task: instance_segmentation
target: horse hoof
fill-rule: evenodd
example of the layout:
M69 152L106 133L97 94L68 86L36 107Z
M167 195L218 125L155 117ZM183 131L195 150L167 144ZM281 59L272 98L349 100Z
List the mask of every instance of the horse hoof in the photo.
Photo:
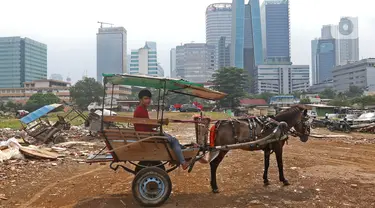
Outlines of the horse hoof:
M287 181L289 180L285 180L283 181L282 181L284 186L289 186L291 184Z
M213 189L212 192L216 194L221 192L218 190L220 189Z
M264 184L264 186L269 186L270 184L270 182L269 181L265 181Z

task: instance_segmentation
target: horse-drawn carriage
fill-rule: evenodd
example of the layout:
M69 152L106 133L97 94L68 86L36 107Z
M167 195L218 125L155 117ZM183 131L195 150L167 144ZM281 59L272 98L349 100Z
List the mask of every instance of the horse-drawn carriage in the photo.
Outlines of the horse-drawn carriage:
M213 192L216 188L216 169L222 159L223 152L233 149L258 150L273 142L286 141L288 128L285 122L279 122L267 117L256 117L218 121L213 121L209 118L203 117L202 113L191 121L169 120L164 118L164 100L167 94L171 92L212 100L222 99L226 94L205 88L200 84L193 83L182 80L130 75L103 74L105 87L109 83L113 85L127 85L159 89L157 119L136 118L120 116L102 116L102 122L141 124L157 125L160 132L142 132L136 131L128 125L117 125L106 128L102 127L99 134L106 144L106 152L102 153L104 149L97 154L88 156L87 163L104 162L110 162L110 168L116 170L121 167L126 171L135 175L132 185L133 196L142 206L157 206L163 204L169 197L173 186L167 172L175 170L179 165L175 154L163 133L163 125L173 122L186 122L195 123L196 145L187 145L182 150L184 158L192 161L188 171L191 171L196 161L209 154L209 161L216 164L215 176L211 175ZM236 140L219 140L224 136L228 136ZM216 122L214 126L210 128L210 123ZM304 124L304 120L302 121L296 125ZM224 129L231 128L229 133ZM173 165L167 168L168 163ZM226 131L221 133L221 129ZM129 168L129 164L134 168Z

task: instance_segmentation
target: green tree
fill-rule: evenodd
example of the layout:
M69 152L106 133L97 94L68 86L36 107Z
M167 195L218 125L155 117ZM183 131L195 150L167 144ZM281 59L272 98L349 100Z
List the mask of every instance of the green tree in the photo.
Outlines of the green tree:
M336 95L335 91L331 88L326 88L324 91L319 94L320 98L325 99L333 99L337 96Z
M1 108L3 110L13 111L20 110L22 108L22 104L20 103L16 103L14 102L9 100L4 106L3 102Z
M167 107L168 106L176 104L184 104L191 103L193 101L194 97L193 97L186 95L170 92L171 93L168 93L165 100L166 100Z
M242 69L233 67L228 67L226 68L222 68L218 70L213 74L213 78L212 82L214 86L213 87L215 90L227 93L227 96L222 99L218 101L218 107L228 107L233 109L240 106L240 99L246 96L249 90L250 82L250 78L247 72Z
M254 98L260 99L264 99L268 104L270 99L272 96L275 96L275 94L268 92L264 92L258 95L255 95Z
M361 106L361 108L365 108L367 106L371 105L375 105L375 96L363 96L361 97L357 97L353 99L352 100L352 104L357 104Z
M307 93L304 91L295 91L291 94L293 95L297 98L300 99L301 95L303 95Z
M345 92L345 95L349 98L359 97L363 95L364 90L363 89L359 87L354 85L350 85L349 88L349 90Z
M329 102L329 105L336 106L349 106L350 104L349 100L345 99L336 98L332 100Z
M34 94L30 97L25 106L25 109L29 111L33 111L45 105L57 103L61 102L60 101L60 100L55 94L51 93L47 93L45 94L41 93L37 93L35 94Z
M79 106L79 108L83 109L87 109L87 107L90 103L95 102L100 103L102 98L104 89L103 85L98 82L93 78L88 78L86 77L82 80L78 81L75 85L70 88L70 96L73 102Z
M0 102L0 109L1 111L5 111L6 109L6 104L5 104L2 102Z
M308 98L303 98L305 99L300 99L300 104L311 104L311 100Z

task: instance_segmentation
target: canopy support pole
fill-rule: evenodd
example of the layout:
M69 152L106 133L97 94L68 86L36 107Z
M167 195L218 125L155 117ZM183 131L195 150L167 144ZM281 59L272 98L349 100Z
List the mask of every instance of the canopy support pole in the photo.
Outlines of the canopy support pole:
M103 96L102 100L103 98L102 105L102 109L101 124L101 130L103 133L104 129L104 123L103 125L104 119L104 107L105 103L106 89L106 83L107 79L108 78L104 77L103 81L104 89Z
M159 119L159 115L160 105L160 101L161 89L159 89L158 96L157 100L158 99L157 115L157 119Z
M161 121L163 122L164 110L165 106L164 105L165 101L166 89L166 80L164 83L163 95L162 104L161 117ZM160 127L160 134L164 133L163 132L163 123L162 123ZM160 106L159 104L158 106Z
M112 116L113 102L114 87L114 84L112 84L111 98L111 106L110 104L111 107L110 112L110 116ZM103 106L104 108L104 105Z

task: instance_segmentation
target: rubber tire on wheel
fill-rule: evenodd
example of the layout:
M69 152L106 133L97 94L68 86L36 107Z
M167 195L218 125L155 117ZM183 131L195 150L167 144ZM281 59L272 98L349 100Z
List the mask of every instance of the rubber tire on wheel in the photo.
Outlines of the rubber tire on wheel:
M334 127L333 126L329 126L327 127L329 131L334 131Z
M165 171L166 170L164 164L163 166L161 161L140 161L138 164L138 165L152 167L156 167L156 165L159 169L160 168ZM140 170L144 169L144 167L136 166L135 170L135 174L137 174Z
M312 123L310 126L311 129L315 129L316 127L316 125Z
M133 196L138 203L143 206L148 207L154 207L162 205L169 197L171 193L172 189L172 183L169 176L167 172L157 167L148 167L139 171L135 177L132 184L132 190ZM145 183L148 181L153 181L154 185L156 184L160 190L158 191L156 199L149 198L145 192L151 191L149 190L142 189L142 187L145 187L149 184Z

